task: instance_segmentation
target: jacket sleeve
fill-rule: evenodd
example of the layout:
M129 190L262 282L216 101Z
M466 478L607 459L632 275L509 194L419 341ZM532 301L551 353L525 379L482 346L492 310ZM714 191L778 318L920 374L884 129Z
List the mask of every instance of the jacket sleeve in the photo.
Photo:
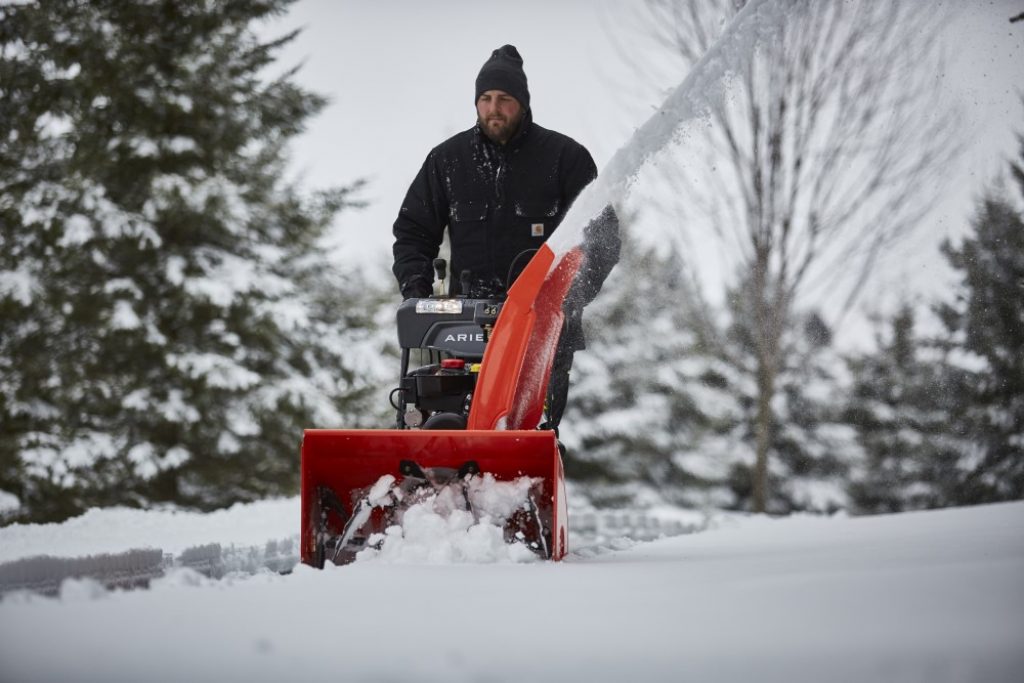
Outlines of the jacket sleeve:
M433 280L433 260L437 257L448 220L448 201L443 189L443 185L436 152L432 152L428 156L408 191L393 227L394 238L393 251L394 260L393 271L404 298L430 295Z
M587 185L597 177L597 168L590 153L581 145L572 140L572 144L568 145L563 160L563 169L561 182L562 186L562 192L567 204L572 204Z

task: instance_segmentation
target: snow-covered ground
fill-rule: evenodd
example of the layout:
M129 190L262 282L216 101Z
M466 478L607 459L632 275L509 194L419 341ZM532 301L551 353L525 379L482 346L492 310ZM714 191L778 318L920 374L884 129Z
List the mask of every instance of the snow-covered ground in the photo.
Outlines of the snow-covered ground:
M737 518L703 532L640 543L608 543L579 548L561 563L395 564L377 560L319 571L299 565L291 575L261 572L210 580L189 569L174 569L146 590L108 592L87 581L66 580L58 598L9 593L0 604L0 681L277 681L303 679L354 681L660 680L665 681L1018 681L1024 666L1024 502L876 517ZM243 546L289 536L297 526L297 503L293 500L242 506L208 515L135 511L135 523L114 531L109 522L128 511L97 511L60 525L17 526L0 529L0 562L40 554L113 552L139 546L148 536L170 553L207 543Z

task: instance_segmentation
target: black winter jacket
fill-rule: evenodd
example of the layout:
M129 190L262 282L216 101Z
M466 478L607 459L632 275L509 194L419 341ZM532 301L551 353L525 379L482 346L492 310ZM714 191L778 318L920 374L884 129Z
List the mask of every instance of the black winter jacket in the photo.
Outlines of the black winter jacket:
M473 281L504 290L529 260L529 251L538 248L562 221L570 205L597 173L595 163L587 150L573 139L533 123L528 111L519 132L504 146L494 143L476 126L450 138L432 150L409 189L394 226L394 272L403 296L428 296L434 278L432 264L448 226L451 245L450 294L461 294L460 277L463 270L471 270Z

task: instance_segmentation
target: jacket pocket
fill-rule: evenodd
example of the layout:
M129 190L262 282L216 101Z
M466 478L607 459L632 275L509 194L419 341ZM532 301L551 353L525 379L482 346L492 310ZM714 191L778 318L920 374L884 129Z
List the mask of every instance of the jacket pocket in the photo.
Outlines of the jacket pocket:
M457 201L452 203L450 210L450 218L453 223L459 223L486 220L488 213L489 206L487 202L481 201Z
M537 241L546 239L554 229L558 219L559 203L558 199L548 200L529 199L515 202L514 207L515 219L518 225L516 232L516 240L523 246L535 246ZM530 239L529 243L522 242L523 239Z
M514 208L516 216L524 218L551 218L557 216L560 208L558 199L551 200L523 200L515 202Z

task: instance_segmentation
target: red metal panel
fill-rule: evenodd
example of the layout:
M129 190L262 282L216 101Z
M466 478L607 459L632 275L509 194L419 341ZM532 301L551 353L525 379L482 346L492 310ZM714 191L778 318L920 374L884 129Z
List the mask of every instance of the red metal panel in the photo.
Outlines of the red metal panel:
M386 430L306 430L302 446L301 479L301 560L308 564L314 563L314 498L317 487L326 486L332 489L346 506L351 506L353 494L373 484L384 474L393 474L399 479L400 460L413 460L423 467L457 467L470 460L476 461L482 471L505 481L524 475L544 479L544 486L538 504L546 511L550 504L552 538L547 539L554 559L561 559L567 551L564 479L561 461L553 431L540 431Z

